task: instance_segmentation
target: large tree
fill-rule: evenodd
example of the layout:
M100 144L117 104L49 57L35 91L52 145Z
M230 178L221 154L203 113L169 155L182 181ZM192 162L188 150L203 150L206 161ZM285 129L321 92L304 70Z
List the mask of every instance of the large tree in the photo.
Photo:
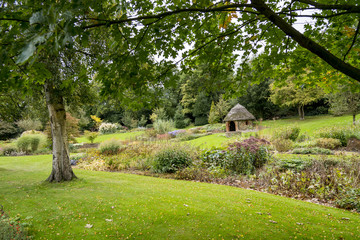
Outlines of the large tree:
M170 65L161 60L161 64L154 64L154 59L160 55L164 58L176 58L181 50L185 50L181 57L192 60L196 54L200 60L211 58L214 65L220 66L230 68L234 66L236 56L228 58L235 50L241 51L242 61L246 61L251 54L255 54L265 45L264 50L275 63L284 62L288 54L298 45L313 53L306 58L317 56L333 68L357 81L360 81L358 32L360 23L357 17L360 11L357 0L317 0L290 0L266 1L262 0L236 1L185 0L169 1L152 0L87 1L83 0L15 1L0 1L0 33L1 57L0 88L6 89L13 88L20 90L27 86L40 88L45 94L52 124L54 146L53 171L48 181L70 180L74 177L70 165L64 129L65 113L65 104L78 89L85 89L90 77L101 83L103 96L111 94L125 96L140 94L154 82L163 87L167 83L161 83L174 65ZM294 28L298 20L304 18L304 10L314 10L309 16L317 21L315 25L306 25L303 34ZM307 65L305 60L301 69Z

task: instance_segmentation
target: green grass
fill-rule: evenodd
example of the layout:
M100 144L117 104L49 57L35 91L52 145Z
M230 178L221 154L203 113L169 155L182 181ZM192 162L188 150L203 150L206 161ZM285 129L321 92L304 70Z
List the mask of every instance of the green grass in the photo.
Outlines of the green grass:
M230 141L234 141L236 139L240 137L240 135L234 135L230 137L226 137L225 134L226 133L215 133L213 134L195 139L193 140L183 142L186 143L196 147L205 148L220 147Z
M32 229L35 239L211 239L316 239L354 239L360 237L360 219L359 214L268 194L226 186L203 183L181 181L107 172L94 172L74 169L79 180L56 184L50 184L42 181L50 174L51 156L0 157L0 202L11 216L19 214L23 217L31 216ZM89 229L85 228L86 223L94 226Z
M113 139L111 138L122 140L130 140L130 139L134 140L136 137L141 135L144 134L144 131L138 131L132 132L128 131L130 132L120 133L110 134L98 135L98 136L94 141L94 143L98 143L102 142L106 140ZM80 143L90 143L90 142L85 136L81 136L83 137L76 138L77 142Z
M316 131L321 128L335 126L348 126L352 125L352 116L348 115L336 117L329 115L322 115L318 116L312 116L306 117L305 115L305 120L301 120L297 117L287 118L289 119L271 120L262 121L261 126L267 127L261 131L261 134L268 135L266 134L271 134L278 129L282 127L290 126L294 125L300 127L301 130L300 135L305 133L310 136L313 136Z

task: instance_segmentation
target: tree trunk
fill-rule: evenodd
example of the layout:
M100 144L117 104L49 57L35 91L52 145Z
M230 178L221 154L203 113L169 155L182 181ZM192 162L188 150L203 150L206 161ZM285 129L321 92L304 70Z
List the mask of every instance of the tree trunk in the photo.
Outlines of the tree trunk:
M302 105L298 105L298 110L299 118L300 120L304 120L304 106Z
M353 124L355 127L356 123L356 113L353 113Z
M53 182L69 181L76 177L73 172L71 167L69 155L68 145L66 131L66 115L64 103L62 95L58 92L50 80L46 80L45 85L45 91L46 101L50 117L51 130L53 147L53 151L52 172L46 181Z
M305 119L304 106L303 104L301 107L301 111L302 115L301 116L301 120L304 120Z

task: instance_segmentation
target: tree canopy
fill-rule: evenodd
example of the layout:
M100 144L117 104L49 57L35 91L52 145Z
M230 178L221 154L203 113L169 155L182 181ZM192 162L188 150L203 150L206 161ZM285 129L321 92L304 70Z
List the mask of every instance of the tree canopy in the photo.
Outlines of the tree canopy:
M301 65L301 67L291 68L293 72L306 70L324 74L333 72L341 78L347 77L360 82L359 54L360 48L358 39L360 24L358 17L360 7L357 0L288 0L268 1L264 0L220 1L200 0L194 1L180 0L172 1L148 0L140 1L134 0L96 1L75 0L71 1L59 0L40 1L36 0L17 1L3 0L0 4L0 43L1 47L0 70L0 91L16 90L29 94L44 93L49 111L53 137L54 154L53 169L49 181L71 180L74 176L71 170L66 142L65 118L65 104L78 102L85 97L91 82L96 81L103 96L114 96L130 99L149 92L156 95L156 88L162 88L171 84L173 77L171 69L184 59L187 64L183 66L184 70L188 70L198 63L206 61L221 71L232 71L237 61L244 63L257 53L262 53L267 60L259 63L264 69L271 69L275 65ZM304 31L298 31L294 26L305 18L312 18L314 23L304 25ZM176 58L181 60L169 61Z

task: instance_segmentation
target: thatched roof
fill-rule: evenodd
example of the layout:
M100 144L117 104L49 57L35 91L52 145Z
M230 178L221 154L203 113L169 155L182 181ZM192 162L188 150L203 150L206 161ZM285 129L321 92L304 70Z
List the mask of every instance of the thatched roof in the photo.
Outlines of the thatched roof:
M236 106L231 109L227 115L224 120L225 122L230 121L247 120L255 120L255 117L243 106L239 104L236 105Z

